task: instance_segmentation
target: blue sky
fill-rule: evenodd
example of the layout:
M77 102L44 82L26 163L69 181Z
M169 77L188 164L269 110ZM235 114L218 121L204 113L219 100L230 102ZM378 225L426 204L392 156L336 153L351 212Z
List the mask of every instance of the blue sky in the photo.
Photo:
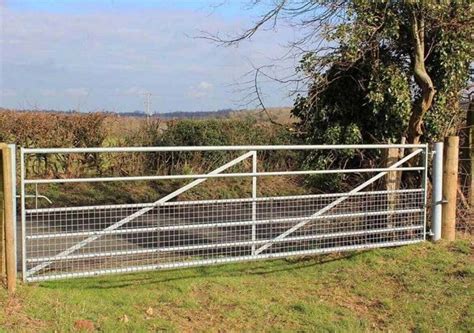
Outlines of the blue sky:
M184 0L180 1L124 0L0 0L2 13L1 51L1 89L0 106L19 109L78 109L82 111L110 110L120 112L144 109L144 93L151 92L152 112L212 110L242 107L245 102L247 74L254 66L274 64L273 72L280 76L293 72L295 60L273 60L285 54L287 44L295 35L289 27L282 26L276 31L263 31L251 40L234 47L217 46L205 40L193 38L202 31L226 33L240 32L261 14L265 7L247 8L248 0ZM284 106L293 103L288 96L288 88L267 80L260 83L266 106Z

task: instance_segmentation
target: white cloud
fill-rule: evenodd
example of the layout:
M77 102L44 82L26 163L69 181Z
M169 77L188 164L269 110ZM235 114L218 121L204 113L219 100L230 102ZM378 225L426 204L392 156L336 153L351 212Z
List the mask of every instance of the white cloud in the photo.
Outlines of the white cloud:
M194 86L190 87L188 94L191 97L196 98L200 98L209 97L212 93L214 88L213 84L206 81L201 81L200 83Z
M199 89L204 90L212 90L213 88L213 84L210 83L205 81L201 81L198 86Z
M250 62L257 66L270 63L285 52L285 32L276 34L270 31L263 31L255 36L252 43L245 42L237 48L217 47L205 40L188 38L202 31L240 32L248 23L244 11L232 17L223 17L186 9L139 9L127 10L117 5L112 10L82 11L31 11L8 8L3 11L5 24L0 42L3 46L3 52L0 60L3 66L3 80L5 88L18 91L27 90L31 98L40 100L43 108L58 108L69 109L74 107L75 99L87 96L88 105L92 108L114 108L120 111L128 111L143 107L142 99L135 96L148 91L160 94L160 99L154 99L156 108L162 110L196 110L196 99L200 100L199 109L233 107L232 101L241 100L241 94L227 85L240 80L241 75L251 70ZM283 95L273 94L267 105L282 105ZM24 102L21 96L5 99L11 106Z

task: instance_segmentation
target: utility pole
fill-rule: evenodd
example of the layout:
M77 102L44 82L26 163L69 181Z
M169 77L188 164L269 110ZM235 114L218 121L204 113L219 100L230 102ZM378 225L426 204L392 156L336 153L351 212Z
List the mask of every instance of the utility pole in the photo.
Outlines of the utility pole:
M150 110L151 102L151 98L152 94L149 92L145 93L144 92L145 98L145 111L147 115L147 118L150 118L151 114Z

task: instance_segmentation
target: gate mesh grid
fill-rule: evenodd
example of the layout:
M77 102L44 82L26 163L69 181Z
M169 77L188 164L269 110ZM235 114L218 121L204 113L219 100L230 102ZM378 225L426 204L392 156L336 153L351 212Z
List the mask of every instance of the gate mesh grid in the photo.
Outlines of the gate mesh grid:
M193 265L345 250L406 244L424 240L424 189L393 191L363 192L352 195L319 217L311 218L315 213L345 194L333 194L290 197L182 202L166 202L116 229L103 231L108 227L148 205L123 205L69 208L31 209L26 211L26 262L29 281L53 279L74 276L86 276L109 273L189 266ZM60 256L59 254L85 240L86 244L69 254ZM282 239L275 238L296 225L302 226ZM256 221L252 220L254 204L256 211Z

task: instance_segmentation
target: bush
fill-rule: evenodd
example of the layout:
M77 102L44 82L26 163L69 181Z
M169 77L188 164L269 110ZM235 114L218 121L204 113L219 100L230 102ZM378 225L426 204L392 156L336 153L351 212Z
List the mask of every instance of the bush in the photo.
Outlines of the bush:
M285 128L256 122L252 117L244 119L206 119L194 120L190 119L172 120L165 123L155 119L142 121L140 126L125 138L125 144L129 146L217 146L240 145L282 145L294 143L294 136ZM219 151L211 152L176 152L142 153L129 154L121 156L117 155L114 159L114 165L110 167L120 174L140 173L145 174L163 174L182 173L185 169L189 172L206 172L235 158L245 152L242 151L228 152ZM283 151L271 152L261 151L259 155L259 162L271 169L286 168L294 163L294 152ZM130 166L126 165L133 160Z
M86 147L101 146L106 137L106 130L103 124L107 114L99 113L80 114L76 113L69 114L59 113L2 111L0 115L0 141L14 143L22 147L36 148L41 147ZM101 172L101 161L99 154L67 154L62 156L38 155L27 161L28 170L36 174L48 174L55 175L59 173L78 174L81 170L93 168Z
M92 114L0 111L0 141L11 142L23 147L82 147L119 146L219 146L242 145L280 145L295 144L295 136L284 127L257 121L253 118L239 119L235 118L229 119L174 120L165 122L158 119L148 119L128 118L101 113ZM207 173L241 155L247 151L212 151L206 152L116 153L60 154L31 155L26 164L27 174L43 178L56 177L133 176L139 175ZM300 152L281 150L283 151L258 151L258 171L273 171L299 168ZM206 184L207 189L201 188L210 196L238 196L240 192L251 188L249 178L235 179L211 179ZM169 192L188 181L165 181L139 185L152 196ZM276 182L272 177L266 177L261 180L259 188L266 188L267 193L286 191L290 193L292 189L285 189L285 184ZM68 186L55 189L41 189L55 198L68 196L72 190ZM103 187L84 184L81 188L96 192L94 198L109 198L111 193L105 193ZM252 166L250 158L225 172L250 172ZM73 201L86 202L91 198L74 196ZM190 192L190 196L198 195Z

